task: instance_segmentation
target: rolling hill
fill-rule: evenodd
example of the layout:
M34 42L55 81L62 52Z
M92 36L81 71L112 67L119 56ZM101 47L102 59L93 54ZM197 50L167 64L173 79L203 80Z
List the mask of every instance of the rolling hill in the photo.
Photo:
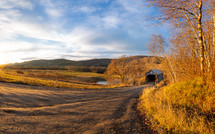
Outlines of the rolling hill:
M76 61L64 59L60 59L46 60L45 59L41 60L36 60L28 61L20 63L15 63L6 65L4 68L9 69L64 69L68 67L87 67L85 68L92 67L102 67L106 68L111 61L113 59L108 59L103 58L105 59L96 59L86 60ZM139 56L132 56L128 58L131 59L138 59L145 58L146 60L146 62L148 62L154 58L156 57L152 56L141 56L137 55Z
M64 59L54 59L52 60L36 60L28 61L20 63L9 64L4 67L7 68L64 68L68 66L77 67L92 67L90 66L99 67L107 67L108 65L111 61L111 59L96 59L88 60L76 61Z

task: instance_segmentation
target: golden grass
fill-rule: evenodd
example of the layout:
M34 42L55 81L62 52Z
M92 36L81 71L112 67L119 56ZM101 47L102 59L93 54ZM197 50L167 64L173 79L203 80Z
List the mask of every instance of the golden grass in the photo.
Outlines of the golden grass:
M137 108L141 111L146 113L152 120L156 125L157 128L163 128L166 132L181 133L206 133L211 134L215 133L215 88L214 84L209 83L204 86L202 78L198 77L198 78L184 82L177 83L170 86L159 89L153 88L145 90L140 98L140 102Z
M105 77L104 74L95 73L91 72L77 72L65 70L42 70L26 69L21 70L11 69L6 69L2 70L2 71L8 74L17 75L31 76L36 77L42 77L51 78L52 77L56 78L61 77L65 78L70 77L96 77L103 78ZM17 73L18 72L23 72L23 74Z
M103 77L102 74L90 73L75 72L57 71L49 70L48 72L47 70L43 71L28 71L22 70L24 74L19 74L15 73L18 71L14 70L0 70L0 81L8 82L25 84L30 85L42 86L49 87L65 88L82 89L96 89L107 88L111 88L114 86L107 86L89 83L85 82L75 81L70 82L64 81L61 80L63 79L70 76L70 77L75 76L90 77L99 77L97 76ZM32 73L30 74L29 72L30 72Z

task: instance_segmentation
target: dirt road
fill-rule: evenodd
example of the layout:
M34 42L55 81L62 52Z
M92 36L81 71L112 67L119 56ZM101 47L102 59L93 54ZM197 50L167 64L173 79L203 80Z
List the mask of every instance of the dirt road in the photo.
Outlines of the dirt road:
M136 110L137 98L144 88L151 85L135 87L130 87L114 89L89 90L73 89L63 89L39 87L5 83L0 83L0 133L18 133L23 134L36 133L43 133L74 134L86 133L86 134L115 133L121 134L130 133L136 134L141 133L150 133L150 130L144 126Z

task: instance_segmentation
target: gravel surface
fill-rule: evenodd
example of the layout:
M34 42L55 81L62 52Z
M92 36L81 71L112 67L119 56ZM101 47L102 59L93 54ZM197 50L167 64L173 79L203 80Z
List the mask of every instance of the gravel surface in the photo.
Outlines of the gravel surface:
M110 134L134 134L153 133L150 129L144 125L143 119L139 115L136 109L138 98L143 89L151 85L110 89L68 89L50 88L33 86L5 83L0 83L0 133L13 134L27 134L31 133L36 134L40 133L45 134L74 134L101 134L105 133Z

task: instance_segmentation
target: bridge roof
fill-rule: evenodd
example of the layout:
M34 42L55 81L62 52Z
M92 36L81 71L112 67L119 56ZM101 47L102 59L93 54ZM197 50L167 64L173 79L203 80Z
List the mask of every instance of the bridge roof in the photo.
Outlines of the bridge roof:
M153 69L151 70L150 71L146 73L146 75L153 74L160 75L158 74L162 74L164 73L157 69Z

